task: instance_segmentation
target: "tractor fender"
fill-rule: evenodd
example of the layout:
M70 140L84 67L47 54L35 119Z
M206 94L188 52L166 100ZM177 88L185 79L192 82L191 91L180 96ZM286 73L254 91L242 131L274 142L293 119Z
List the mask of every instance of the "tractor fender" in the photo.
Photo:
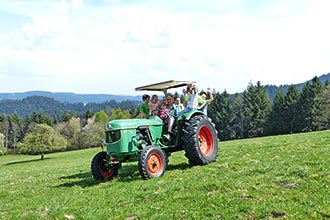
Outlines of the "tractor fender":
M202 111L198 110L193 110L191 111L179 116L177 120L179 121L184 120L190 120L190 118L194 117L192 116L200 115L204 115L204 113Z

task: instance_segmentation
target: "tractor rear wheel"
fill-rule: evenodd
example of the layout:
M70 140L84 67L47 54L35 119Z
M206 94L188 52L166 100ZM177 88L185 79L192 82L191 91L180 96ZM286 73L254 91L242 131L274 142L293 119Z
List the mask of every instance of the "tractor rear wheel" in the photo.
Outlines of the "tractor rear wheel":
M185 156L189 159L189 163L193 165L204 165L212 162L216 160L217 155L218 151L218 143L217 132L214 125L208 117L204 115L198 115L191 118L185 125L184 133L183 138L184 144Z
M151 145L144 148L141 153L140 156L138 165L139 171L143 179L146 179L159 177L163 175L165 171L167 166L167 162L165 153L159 148L152 145Z
M91 170L93 177L97 180L110 180L118 174L118 168L111 169L107 169L105 165L106 165L107 153L103 151L98 153L94 156L94 157L91 163Z

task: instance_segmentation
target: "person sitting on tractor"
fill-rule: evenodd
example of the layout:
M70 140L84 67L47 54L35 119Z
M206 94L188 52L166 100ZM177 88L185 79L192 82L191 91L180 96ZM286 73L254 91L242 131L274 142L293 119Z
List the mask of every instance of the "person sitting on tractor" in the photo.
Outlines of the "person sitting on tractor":
M144 103L140 105L139 111L141 115L141 118L149 118L150 116L150 111L149 104L148 104L150 100L150 96L146 94L145 93L142 97L142 99Z
M181 111L185 108L183 104L182 104L179 96L177 96L174 98L174 102L173 106L177 111L177 113Z
M173 126L175 125L176 120L178 117L178 113L184 109L183 105L180 102L180 97L175 97L174 99L174 103L170 109L169 115L168 128L168 134L171 135L172 133Z
M207 115L207 108L208 106L214 99L210 88L207 88L207 92L202 91L199 95L198 98L198 106L197 108L201 111L206 115Z
M167 126L167 132L164 136L168 139L170 139L170 133L171 135L173 125L175 120L174 116L175 114L173 104L173 95L170 93L168 93L165 98L165 100L164 100L166 104L164 106L164 102L162 105L162 108L160 112L160 118L162 118L164 123L164 126Z
M158 115L160 106L160 101L159 103L158 97L155 93L154 96L153 94L150 103L149 101L150 114L153 115Z
M198 105L198 101L197 88L195 85L189 84L188 86L187 84L187 89L184 94L187 102L186 107L186 108L179 112L178 115L179 116L186 113L191 111L195 109L197 109Z
M163 124L166 125L168 124L168 119L170 112L170 111L167 106L168 106L166 99L166 97L162 100L162 104L160 105L159 112L159 117L163 120Z

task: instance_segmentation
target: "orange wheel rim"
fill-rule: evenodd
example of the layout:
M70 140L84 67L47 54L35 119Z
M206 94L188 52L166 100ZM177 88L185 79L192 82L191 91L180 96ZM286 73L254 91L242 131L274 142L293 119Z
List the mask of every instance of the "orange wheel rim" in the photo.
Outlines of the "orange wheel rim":
M199 141L199 147L202 153L206 156L211 156L214 149L213 136L211 130L206 126L202 126L204 127L201 127L198 135Z
M99 160L98 166L100 174L106 179L111 177L114 173L114 170L113 169L107 170L106 170L104 166L105 164L105 160L101 160L100 162Z
M163 164L161 156L157 153L152 153L148 158L147 162L147 166L148 170L152 175L156 175L160 173L161 172L163 168Z

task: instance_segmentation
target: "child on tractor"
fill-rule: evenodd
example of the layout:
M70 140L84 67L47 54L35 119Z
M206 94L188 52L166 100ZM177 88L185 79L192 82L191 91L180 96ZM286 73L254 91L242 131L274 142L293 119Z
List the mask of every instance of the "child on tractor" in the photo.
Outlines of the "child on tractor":
M149 118L150 116L150 110L149 106L150 96L146 94L145 93L142 97L142 99L144 103L140 105L139 111L141 115L141 118Z
M149 102L150 114L152 115L156 115L154 116L158 115L159 111L160 103L158 99L158 95L154 94L155 95L152 95L151 101Z
M187 84L187 88L188 89L184 90L184 94L187 102L186 107L186 108L178 113L178 117L179 116L195 109L197 109L198 105L198 101L197 96L198 98L197 91L197 87L195 85L189 84L188 86Z
M214 99L210 88L207 88L207 92L202 91L199 95L198 98L198 109L204 113L206 116L207 114L207 108L208 106L213 100Z

